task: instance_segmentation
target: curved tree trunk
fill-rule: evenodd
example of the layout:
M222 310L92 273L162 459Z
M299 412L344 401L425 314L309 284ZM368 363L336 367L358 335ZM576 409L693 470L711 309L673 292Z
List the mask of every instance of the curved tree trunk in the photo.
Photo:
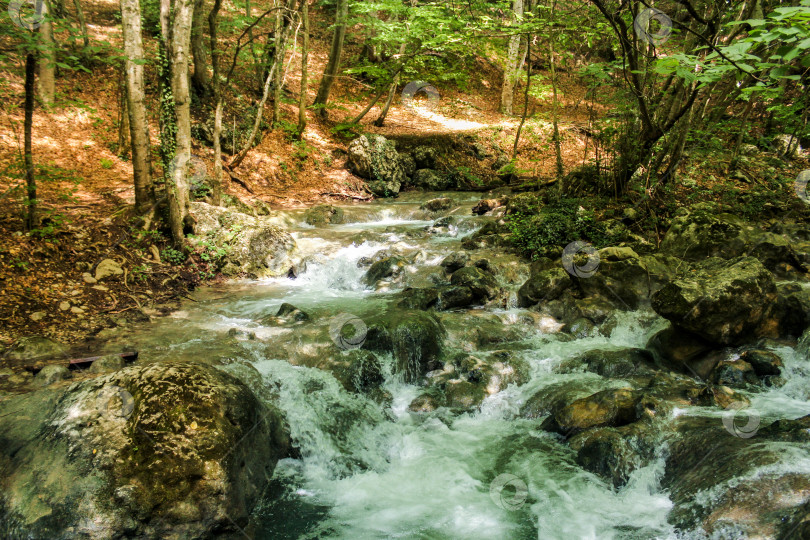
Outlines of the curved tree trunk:
M313 105L322 105L317 114L325 118L327 117L326 107L333 83L339 72L340 68L340 58L342 54L343 46L346 30L346 22L348 15L348 0L338 0L337 6L336 21L329 57L319 87L317 95Z
M120 0L125 58L126 87L127 93L126 105L131 141L136 213L140 214L154 204L154 196L151 173L149 130L145 104L144 73L143 61L144 54L141 29L140 0Z

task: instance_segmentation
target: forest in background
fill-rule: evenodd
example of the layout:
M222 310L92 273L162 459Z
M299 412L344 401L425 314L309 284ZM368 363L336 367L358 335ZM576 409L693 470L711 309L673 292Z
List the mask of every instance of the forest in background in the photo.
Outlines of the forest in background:
M413 136L431 143L445 136L465 139L487 166L460 158L442 171L465 189L547 190L560 209L558 227L538 227L535 206L512 219L513 243L529 257L570 233L570 213L581 205L593 214L575 232L599 234L589 223L606 214L632 210L637 227L659 238L678 206L708 199L751 219L804 214L806 160L801 147L810 145L807 84L810 65L810 1L657 2L552 1L472 2L251 2L192 1L48 2L15 0L7 4L0 32L2 83L2 200L4 309L0 316L11 327L33 327L53 319L31 316L52 311L69 273L90 271L113 252L139 270L129 284L173 298L186 287L217 276L218 248L189 240L189 201L202 200L269 211L267 207L370 199L363 181L344 170L345 147L362 132ZM145 298L128 290L113 301L88 299L89 312L139 311ZM94 325L74 312L77 329Z

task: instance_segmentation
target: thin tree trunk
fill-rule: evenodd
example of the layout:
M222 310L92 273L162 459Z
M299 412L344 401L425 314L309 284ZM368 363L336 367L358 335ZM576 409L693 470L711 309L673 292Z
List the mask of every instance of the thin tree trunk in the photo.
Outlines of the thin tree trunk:
M302 0L301 15L303 23L303 37L301 67L301 77L299 103L299 116L297 129L299 141L303 138L303 134L306 128L306 108L308 84L308 66L309 44L309 37L310 31L309 27L308 6L308 0Z
M126 103L132 152L136 214L141 213L154 204L154 190L151 171L149 129L146 111L143 61L144 57L139 0L120 0L125 58L126 90Z
M41 99L44 103L49 105L53 103L55 92L55 43L53 35L53 27L51 17L51 11L47 2L43 2L42 11L44 18L38 31L42 45L41 60L38 65L38 93Z
M192 78L192 85L197 95L203 95L207 94L210 88L210 79L208 74L207 59L207 55L204 44L204 31L203 27L205 18L203 8L204 0L195 0L191 38L191 48L193 56L193 60L194 70Z
M343 46L346 30L346 22L348 15L348 0L338 0L336 11L336 22L329 56L314 104L322 106L317 113L326 119L327 115L326 108L333 83L339 72L340 68L340 58L342 54Z
M81 0L74 0L74 6L76 10L82 36L84 47L86 50L89 46L89 37L81 3Z
M221 7L221 0L214 0L214 4L208 17L210 41L211 54L213 73L213 90L216 103L215 117L213 134L214 144L214 176L212 184L212 200L213 204L219 206L222 198L222 176L223 170L221 158L221 142L223 98L221 90L219 71L219 55L217 45L217 20L219 11Z
M510 37L508 48L506 65L504 71L500 108L502 114L512 115L513 101L513 94L518 72L517 71L519 59L520 45L521 36L517 34ZM523 0L513 0L513 19L518 23L523 14Z
M394 78L389 88L389 93L385 104L379 116L374 122L374 126L382 127L386 118L395 95L395 91L398 86L400 78L400 73L397 73ZM401 43L399 51L399 56L403 55L406 49L406 43ZM413 2L411 4L413 7Z
M126 78L124 70L122 70L122 76L119 84L117 100L118 106L118 138L117 155L122 158L129 159L130 147L130 125L129 121L127 99Z
M275 27L275 32L274 61L277 61L277 67L274 75L273 88L273 104L271 122L273 126L278 122L281 93L282 79L282 69L285 55L286 43L282 38L282 27L286 14L279 10L276 12Z
M34 166L32 150L32 129L35 98L36 58L35 53L29 52L26 56L24 89L25 87L24 118L24 161L27 186L27 208L25 224L27 230L32 230L39 225L37 209L37 188L34 173Z
M526 86L524 96L524 110L516 134L513 149L512 161L516 160L518 151L518 145L523 126L528 115L529 103L529 93L531 78L531 61L527 62L527 75ZM527 53L529 61L531 57L531 36L527 34Z
M554 29L554 19L557 2L553 0L550 13L549 57L553 95L552 119L553 123L553 140L555 152L556 164L556 172L559 182L559 188L562 192L562 179L564 175L564 167L561 152L561 145L559 129L558 97L557 90L557 80L555 64L555 55L554 42L555 38Z

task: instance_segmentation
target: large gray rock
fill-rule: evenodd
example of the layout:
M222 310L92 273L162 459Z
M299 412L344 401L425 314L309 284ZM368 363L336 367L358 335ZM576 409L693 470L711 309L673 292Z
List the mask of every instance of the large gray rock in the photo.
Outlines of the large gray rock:
M351 142L348 148L348 164L351 171L362 178L366 179L368 188L374 195L382 197L396 196L406 179L405 169L393 142L378 135L362 135Z
M772 274L754 257L741 257L730 260L711 258L694 267L694 271L672 279L652 296L652 307L657 313L677 326L718 345L736 345L757 340L763 337L777 337L796 331L794 319L797 310L780 300ZM803 312L798 316L803 320Z
M270 222L269 218L255 217L228 209L199 202L191 202L190 207L190 215L195 221L192 233L197 237L191 240L199 249L211 251L212 244L218 251L209 254L210 260L216 262L220 268L230 268L230 273L244 273L260 277L276 277L286 275L293 266L292 255L296 247L295 241L286 230Z
M207 538L245 526L249 516L268 485L277 460L289 453L289 437L280 411L258 400L245 384L225 372L202 363L171 361L165 363L129 367L109 375L80 382L60 391L45 389L0 403L0 486L3 493L0 529L20 538Z

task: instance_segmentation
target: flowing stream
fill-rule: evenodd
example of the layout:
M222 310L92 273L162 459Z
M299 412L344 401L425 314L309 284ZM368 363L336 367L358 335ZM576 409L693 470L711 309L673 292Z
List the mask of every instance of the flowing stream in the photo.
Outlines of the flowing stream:
M201 289L174 315L137 329L126 338L148 358L184 358L217 357L233 359L225 368L246 380L259 395L274 401L286 414L301 455L278 462L270 495L258 511L254 538L407 538L440 539L702 538L700 531L676 531L666 518L673 504L661 486L666 448L661 444L661 458L633 472L629 482L619 490L575 463L572 451L555 436L538 429L539 421L522 418L518 412L527 399L544 386L578 378L598 389L622 385L621 381L605 379L591 373L557 374L553 368L588 349L611 347L641 347L667 323L650 311L622 313L612 335L569 340L556 333L554 325L529 310L515 308L511 299L492 307L442 313L447 349L485 356L506 350L524 360L530 367L529 382L488 395L479 409L459 414L442 408L430 413L414 413L408 407L421 390L392 373L392 358L384 358L384 398L347 392L328 371L314 367L322 358L345 353L330 339L329 326L336 316L346 312L366 321L394 307L391 295L407 286L430 286L444 256L461 249L461 241L492 218L471 216L470 209L480 196L453 192L455 208L436 216L419 209L420 204L438 194L403 194L396 200L344 207L347 223L316 228L303 223L303 210L286 212L280 218L294 235L302 260L297 279L243 280ZM764 423L779 418L796 418L809 413L810 376L788 347L777 350L784 360L788 384L751 396ZM408 258L401 280L372 290L361 282L366 269L357 262L387 248ZM498 270L502 286L515 292L527 277L527 264L496 250L471 251L472 261L486 257ZM312 323L263 325L256 321L272 314L286 301L311 315ZM775 466L809 470L810 451ZM477 340L478 331L495 325L503 339ZM687 414L716 415L711 409L692 408ZM452 214L448 226L432 227L437 219Z

